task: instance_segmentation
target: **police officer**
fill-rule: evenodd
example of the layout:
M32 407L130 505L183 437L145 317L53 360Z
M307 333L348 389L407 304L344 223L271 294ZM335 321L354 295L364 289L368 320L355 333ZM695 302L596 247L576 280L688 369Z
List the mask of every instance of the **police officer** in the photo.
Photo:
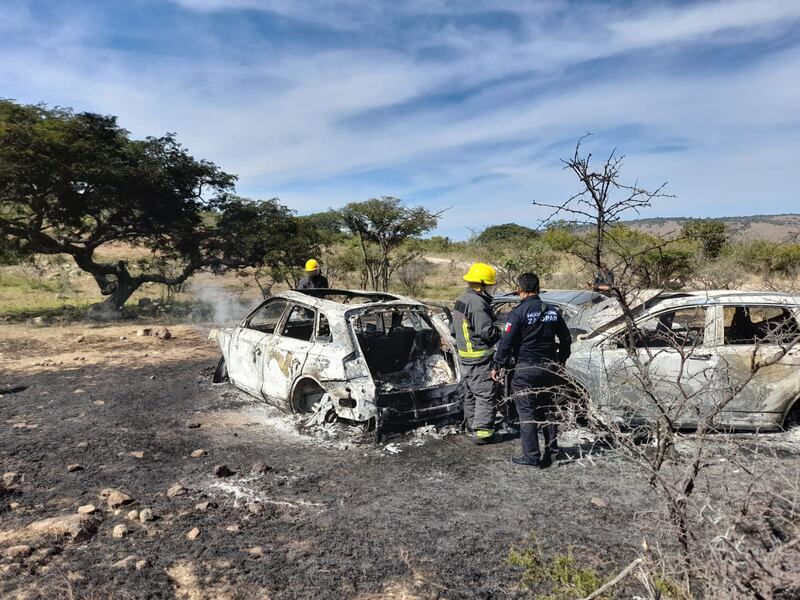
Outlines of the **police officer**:
M320 274L320 266L317 260L313 259L309 259L305 265L305 276L299 281L297 289L300 290L313 289L328 288L329 284L327 278Z
M454 308L451 330L456 340L464 388L464 413L466 424L474 433L475 444L487 444L494 441L494 421L497 409L496 402L498 386L491 376L494 347L502 334L495 324L496 318L492 308L490 291L496 283L496 270L486 263L474 263L463 277L469 286L458 299Z
M521 301L509 314L504 334L497 347L491 376L496 381L500 379L500 370L510 367L512 359L516 359L511 384L519 417L522 456L511 460L516 464L547 468L551 463L552 455L558 451L557 432L553 412L553 387L556 383L558 366L564 364L570 353L571 335L558 309L543 302L539 296L540 286L538 276L532 273L523 273L518 280L518 291ZM539 448L538 423L543 423L542 430L545 444L543 452Z

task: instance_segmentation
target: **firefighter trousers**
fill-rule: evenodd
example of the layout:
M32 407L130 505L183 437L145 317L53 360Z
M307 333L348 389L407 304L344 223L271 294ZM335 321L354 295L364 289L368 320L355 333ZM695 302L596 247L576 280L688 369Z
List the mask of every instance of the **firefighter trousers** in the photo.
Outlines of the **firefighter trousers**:
M471 364L462 362L461 366L463 386L464 408L464 414L466 425L473 430L493 430L495 417L497 409L497 384L491 379L492 357L488 356L485 360Z

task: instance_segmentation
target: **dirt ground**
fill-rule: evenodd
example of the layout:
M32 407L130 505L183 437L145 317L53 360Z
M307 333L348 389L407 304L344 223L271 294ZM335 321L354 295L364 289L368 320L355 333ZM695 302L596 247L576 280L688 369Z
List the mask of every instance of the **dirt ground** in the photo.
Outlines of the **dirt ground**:
M582 562L610 575L637 555L644 532L642 518L656 502L645 483L631 476L623 458L602 453L542 470L519 468L508 461L518 450L516 441L475 448L464 435L424 432L398 436L379 445L361 445L298 433L290 417L229 387L210 383L218 352L200 327L168 325L173 338L136 337L136 323L110 326L73 325L41 328L19 325L0 325L0 423L0 473L17 473L0 497L0 598L179 598L186 599L395 598L524 598L530 594L518 587L519 571L505 562L510 548L535 531L547 555L573 550ZM99 510L87 517L76 540L64 535L45 537L23 528L42 519L76 514L78 507L93 503ZM110 487L131 497L131 502L114 511L99 494ZM31 547L13 558L7 555L11 539ZM129 511L152 510L153 521L129 520ZM217 478L213 469L225 464L234 474ZM593 496L608 500L604 509L590 503ZM177 483L185 489L177 496L166 494ZM121 523L127 532L118 539L112 532ZM186 537L196 527L196 540Z

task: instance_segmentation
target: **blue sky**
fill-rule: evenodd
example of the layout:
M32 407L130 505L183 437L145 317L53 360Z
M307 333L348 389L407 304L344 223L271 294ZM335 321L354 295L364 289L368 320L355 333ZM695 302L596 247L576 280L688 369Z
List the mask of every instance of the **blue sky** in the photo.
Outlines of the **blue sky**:
M577 184L560 165L582 133L594 132L586 148L603 157L615 146L626 155L626 178L654 188L666 181L675 199L660 200L645 216L714 216L800 212L795 182L800 141L800 2L791 0L666 1L464 0L194 0L0 1L0 96L118 115L121 124L139 137L173 131L196 156L207 158L239 176L238 192L254 198L278 197L302 214L380 195L393 195L434 209L449 208L437 233L459 238L492 223L513 222L534 226L543 215L530 201L557 202L575 193Z

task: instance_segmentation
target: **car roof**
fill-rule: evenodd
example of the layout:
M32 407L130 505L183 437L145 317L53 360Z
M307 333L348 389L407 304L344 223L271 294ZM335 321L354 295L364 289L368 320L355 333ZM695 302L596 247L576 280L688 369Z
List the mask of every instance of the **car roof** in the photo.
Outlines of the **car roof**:
M660 308L664 306L735 303L737 304L750 302L792 304L800 304L800 295L780 292L768 291L715 290L705 291L671 292L663 292L653 299L652 305Z
M544 290L540 292L540 297L546 300L557 303L569 304L575 306L583 305L596 300L605 298L607 296L591 290ZM516 302L520 299L517 293L512 292L498 295L493 298L493 303L508 302Z
M313 290L290 290L275 294L272 298L281 298L296 302L331 313L344 313L353 309L361 308L398 305L413 305L425 307L422 302L400 295L383 292L359 290L329 289L317 289ZM353 299L353 302L344 303L341 299Z

